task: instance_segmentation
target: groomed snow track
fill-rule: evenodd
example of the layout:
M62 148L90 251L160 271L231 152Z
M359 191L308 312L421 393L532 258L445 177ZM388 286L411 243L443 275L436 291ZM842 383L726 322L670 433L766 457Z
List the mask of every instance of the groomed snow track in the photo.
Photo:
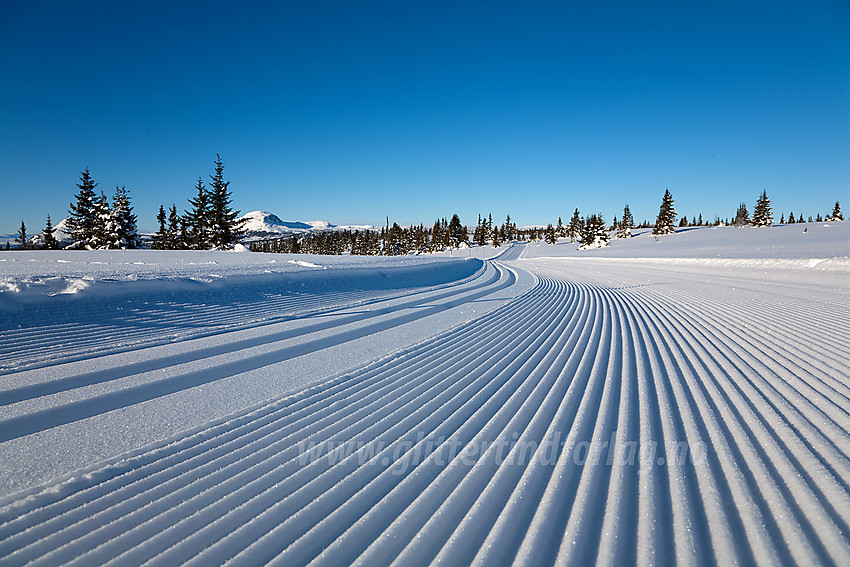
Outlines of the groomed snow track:
M81 474L63 483L6 500L0 512L0 561L7 564L217 564L221 563L318 564L583 564L593 563L850 564L850 407L850 307L795 296L790 292L726 299L661 285L608 286L566 271L541 271L534 289L484 316L362 368Z

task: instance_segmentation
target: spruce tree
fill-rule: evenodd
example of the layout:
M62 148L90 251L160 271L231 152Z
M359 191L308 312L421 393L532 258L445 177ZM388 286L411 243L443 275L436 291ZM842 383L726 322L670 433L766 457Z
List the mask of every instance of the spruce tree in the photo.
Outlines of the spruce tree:
M49 250L53 250L58 249L58 242L54 234L54 229L52 225L51 217L48 213L45 227L42 233L43 239L42 248Z
M26 227L23 219L20 226L18 230L18 234L15 239L15 241L20 243L22 249L27 249L27 236Z
M652 232L653 235L660 235L673 234L675 231L674 225L676 217L676 212L673 205L674 200L669 190L665 190L665 192L656 222Z
M834 221L844 221L843 216L840 210L840 205L838 201L834 204L834 208L831 216L831 220Z
M561 217L559 215L557 225L555 228L556 233L556 237L561 238L565 237L566 235L566 229L563 224L562 221Z
M106 249L115 247L113 243L115 238L108 200L104 193L101 191L94 204L95 218L95 223L92 237L90 242L89 247L93 249Z
M154 236L152 248L162 250L167 249L168 241L168 234L166 222L167 222L167 217L165 209L161 204L156 217L159 227L157 232Z
M188 200L192 207L190 211L185 211L185 216L187 223L188 240L189 244L192 249L201 250L211 247L210 222L210 195L201 178L199 177L195 188L197 192L195 198Z
M741 202L739 206L733 223L734 226L744 226L750 224L749 213L745 203Z
M452 248L458 248L465 239L463 235L463 228L459 216L454 213L448 225L449 245Z
M516 226L511 220L510 215L507 215L505 223L502 230L503 236L506 241L510 241L516 239L517 235Z
M443 244L442 227L439 219L437 219L434 224L431 230L430 252L436 252L444 250Z
M553 245L556 243L556 233L553 226L550 222L547 226L545 234L545 239L548 244Z
M604 217L600 214L594 214L584 220L581 235L579 241L581 249L604 247L609 245L609 240L607 228L604 221Z
M176 250L181 248L180 243L180 221L176 206L177 205L173 204L168 210L167 227L167 249Z
M634 225L633 217L630 211L629 205L625 205L622 219L619 224L616 235L617 239L624 238L630 238L632 229Z
M576 208L574 212L570 221L568 229L570 240L571 242L575 242L578 237L580 236L582 228L582 222L583 222L578 209Z
M793 213L793 211L789 214L788 223L790 224L794 224L797 222Z
M220 157L217 153L215 164L215 174L211 176L210 201L211 239L213 246L227 249L232 248L245 233L243 226L245 221L238 221L239 211L232 209L232 198L229 189L229 181L224 182L223 175L224 166Z
M97 214L95 208L95 203L97 196L94 190L97 185L92 178L87 167L81 174L80 181L77 185L79 190L75 197L76 202L70 204L67 225L74 241L70 248L84 248L90 246L97 220Z
M111 213L113 229L113 240L115 247L125 249L133 249L139 247L139 238L137 230L137 217L133 212L133 208L130 203L130 196L125 186L116 186Z
M754 210L752 222L753 226L760 227L770 227L773 223L773 217L770 202L765 189L758 200Z

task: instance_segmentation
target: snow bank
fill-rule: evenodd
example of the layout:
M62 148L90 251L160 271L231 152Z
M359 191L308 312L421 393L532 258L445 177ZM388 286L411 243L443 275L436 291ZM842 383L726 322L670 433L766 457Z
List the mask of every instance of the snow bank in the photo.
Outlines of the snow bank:
M159 296L247 286L272 290L278 293L297 292L330 292L340 290L406 288L436 285L468 277L482 268L482 261L446 258L280 255L207 251L172 251L130 250L124 251L35 251L5 252L0 255L0 310L15 310L31 304L85 298L101 301L105 296L149 294Z

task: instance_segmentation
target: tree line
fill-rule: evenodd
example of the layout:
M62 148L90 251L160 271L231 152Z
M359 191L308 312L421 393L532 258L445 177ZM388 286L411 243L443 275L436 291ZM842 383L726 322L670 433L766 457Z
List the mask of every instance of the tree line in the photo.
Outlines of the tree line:
M402 227L395 223L379 230L341 230L289 235L275 239L250 242L247 246L254 251L322 254L390 255L422 254L474 245L497 247L511 241L540 241L552 244L566 238L584 248L607 246L612 232L617 239L630 238L634 228L652 229L654 237L676 233L676 227L713 226L723 225L768 227L775 224L771 203L765 189L758 198L751 218L746 204L742 202L732 220L715 217L713 222L705 222L702 215L677 220L673 197L668 188L663 195L656 222L636 225L628 205L624 207L622 217L607 226L601 213L582 216L576 207L567 225L559 217L555 225L519 229L508 214L502 225L494 225L491 214L480 216L472 234L455 213L450 220L438 219L432 227L420 226ZM217 153L209 188L199 176L195 189L195 196L187 201L191 207L180 214L175 203L167 209L161 204L156 217L159 227L151 242L151 248L166 250L230 249L246 236L243 219L239 219L239 211L233 209L230 182L223 179L224 164ZM87 167L81 174L74 202L70 203L66 227L73 240L65 249L123 249L140 247L142 243L127 188L117 185L111 204L102 190L98 196L96 186ZM844 220L837 201L831 214L805 217L792 213L781 216L779 224ZM45 249L59 249L49 214L38 247ZM15 240L25 249L29 243L23 220Z

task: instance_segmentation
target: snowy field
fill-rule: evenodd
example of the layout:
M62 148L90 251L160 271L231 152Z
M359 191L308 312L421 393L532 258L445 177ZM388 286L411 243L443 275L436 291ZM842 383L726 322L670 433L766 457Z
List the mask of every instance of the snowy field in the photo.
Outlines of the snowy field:
M698 228L657 240L645 233L603 249L578 252L569 242L456 252L455 256L392 258L267 255L244 252L0 252L0 563L7 564L351 564L586 564L591 563L850 564L850 222L759 228Z

